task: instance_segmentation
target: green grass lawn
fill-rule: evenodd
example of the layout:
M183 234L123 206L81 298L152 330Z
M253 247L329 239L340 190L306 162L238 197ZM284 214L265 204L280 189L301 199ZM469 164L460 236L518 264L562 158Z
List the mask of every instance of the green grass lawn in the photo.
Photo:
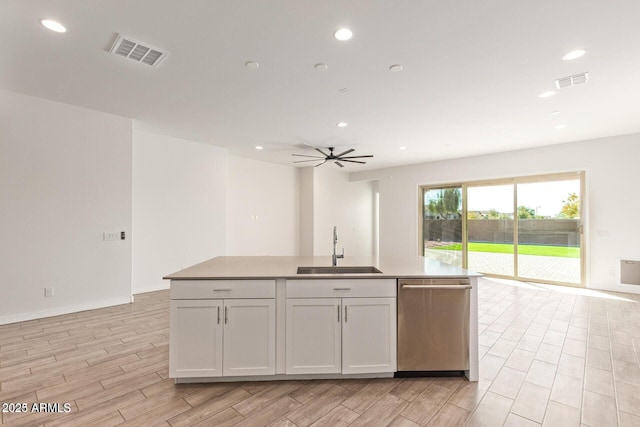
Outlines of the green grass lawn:
M531 255L550 256L572 258L580 258L580 248L576 247L551 246L539 245L518 245L518 253L524 255ZM470 242L467 249L471 252L482 252L497 253L514 254L513 245L509 244L495 243L484 243ZM462 244L452 244L434 247L431 249L446 250L462 250Z

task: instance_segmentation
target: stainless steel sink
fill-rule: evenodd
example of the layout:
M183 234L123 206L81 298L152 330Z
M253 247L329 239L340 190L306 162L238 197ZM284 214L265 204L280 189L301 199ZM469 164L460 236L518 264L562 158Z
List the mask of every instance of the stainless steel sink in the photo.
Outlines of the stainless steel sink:
M383 272L375 267L371 266L313 266L311 267L298 267L297 274L356 274L379 273Z

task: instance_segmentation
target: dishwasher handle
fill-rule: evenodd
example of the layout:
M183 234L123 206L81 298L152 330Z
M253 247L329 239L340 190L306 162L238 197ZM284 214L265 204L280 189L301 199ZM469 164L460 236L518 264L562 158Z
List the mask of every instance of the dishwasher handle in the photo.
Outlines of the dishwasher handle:
M412 285L406 284L401 286L401 290L409 289L436 289L453 290L457 289L458 290L464 290L473 288L471 285Z

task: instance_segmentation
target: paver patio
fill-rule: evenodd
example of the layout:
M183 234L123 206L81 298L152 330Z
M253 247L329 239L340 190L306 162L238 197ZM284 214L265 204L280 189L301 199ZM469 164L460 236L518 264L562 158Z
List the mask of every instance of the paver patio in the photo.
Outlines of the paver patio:
M518 275L521 278L580 284L580 259L532 255L518 255ZM469 269L483 273L509 276L513 276L513 254L508 254L481 252L469 252ZM450 264L462 266L462 252L458 251L431 249L425 249L425 257L438 260Z

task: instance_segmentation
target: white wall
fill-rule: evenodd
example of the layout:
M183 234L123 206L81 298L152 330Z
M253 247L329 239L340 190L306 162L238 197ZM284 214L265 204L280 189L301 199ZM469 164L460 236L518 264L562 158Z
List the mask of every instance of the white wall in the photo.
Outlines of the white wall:
M210 145L157 134L135 131L133 141L133 259L132 278L133 294L168 288L170 281L162 280L164 276L210 258L225 254L225 206L226 184L226 151Z
M640 210L640 199L636 195L635 185L640 181L640 134L628 135L511 152L371 171L365 171L352 174L352 179L378 179L380 192L380 255L414 255L418 253L418 186L423 185L454 183L477 180L585 170L586 192L585 233L587 252L587 287L639 293L640 287L620 284L620 259L640 260L640 245L637 238L640 234L640 222L637 217Z
M302 244L306 251L322 255L331 254L331 228L338 225L340 241L348 256L372 254L373 250L373 184L368 182L350 183L346 173L322 168L305 170L230 156L222 149L206 144L134 130L130 119L0 90L0 243L0 270L4 274L0 286L0 324L129 302L132 294L168 288L163 276L215 256L224 255L299 255ZM117 233L125 231L127 238L123 241L102 241L102 232ZM44 287L54 287L54 297L44 298Z
M0 90L0 270L0 324L129 302L131 293L131 211L132 123L129 119L10 92ZM127 232L125 241L102 241L102 232ZM54 297L44 298L44 287L54 287Z
M227 255L312 255L323 256L332 254L332 229L336 224L339 234L339 248L344 247L347 256L369 255L373 254L373 182L350 182L348 173L328 168L295 168L231 156L227 158Z
M242 256L282 255L283 256L298 255L300 238L299 229L299 195L300 191L297 170L292 167L232 156L227 157L227 188L226 207L227 255Z
M344 246L345 256L371 256L374 252L373 228L374 220L374 187L372 182L365 181L359 182L350 182L348 173L335 169L333 164L314 169L313 232L314 255L318 256L331 255L333 251L332 227L337 226L338 232L338 240L337 250L340 254Z
M307 167L303 168L298 168L299 186L300 193L299 198L300 199L299 220L300 226L299 230L300 238L300 251L299 255L308 256L313 256L314 250L314 167Z

